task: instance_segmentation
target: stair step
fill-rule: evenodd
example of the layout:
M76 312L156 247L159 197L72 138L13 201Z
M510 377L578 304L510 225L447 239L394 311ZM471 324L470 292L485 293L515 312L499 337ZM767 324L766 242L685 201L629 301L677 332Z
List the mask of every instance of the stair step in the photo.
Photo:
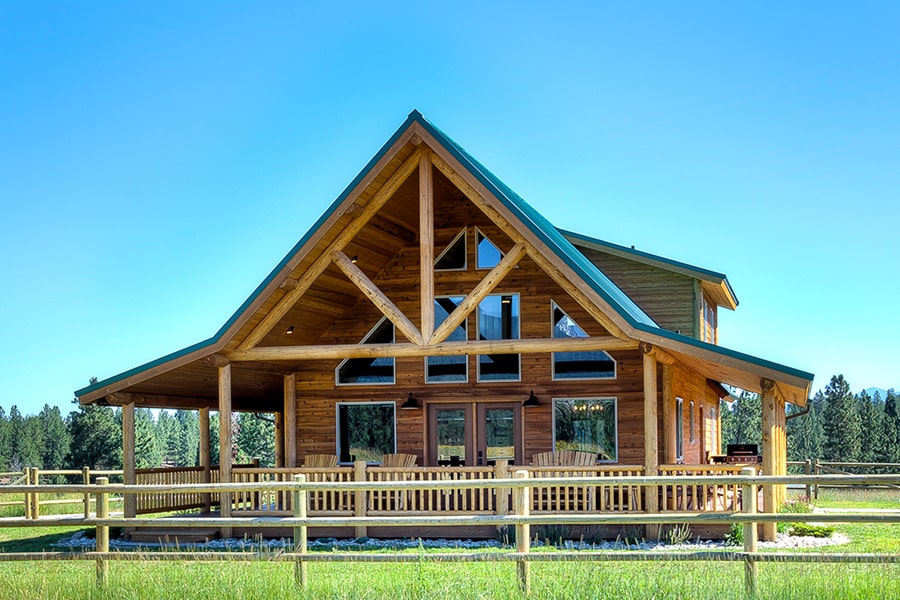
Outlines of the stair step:
M219 529L175 529L153 528L142 528L131 532L128 536L130 541L137 542L168 544L177 545L175 544L204 543L219 537Z

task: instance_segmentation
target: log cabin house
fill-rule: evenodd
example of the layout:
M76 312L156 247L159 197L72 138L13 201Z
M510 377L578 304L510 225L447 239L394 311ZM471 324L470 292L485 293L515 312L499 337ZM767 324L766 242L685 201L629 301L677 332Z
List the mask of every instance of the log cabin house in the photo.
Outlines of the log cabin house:
M138 473L134 466L134 406L199 410L201 417L201 466L182 470L181 481L237 481L247 477L284 477L313 463L307 457L330 455L336 458L328 476L350 479L377 475L383 455L411 454L417 463L403 475L453 472L460 477L504 476L512 465L528 466L548 451L574 450L594 454L596 463L577 472L653 474L732 472L708 463L721 452L719 400L728 395L725 385L761 393L764 400L762 472L785 473L785 402L805 406L813 375L717 345L718 309L734 310L738 303L728 279L722 274L556 228L448 136L415 110L324 214L212 338L75 392L82 404L105 403L123 407L125 482L152 482L153 473ZM217 411L221 423L229 423L234 411L276 413L277 469L255 470L231 465L230 427L221 426L219 468L212 468L208 448L210 411ZM557 510L670 510L671 493L634 499L622 494ZM401 508L372 499L324 499L310 507L335 514L355 514ZM235 499L221 505L222 513L265 508ZM782 493L776 488L764 492L765 511L774 511ZM463 512L496 511L506 505L496 498L493 505L456 507ZM155 504L134 499L125 513L152 512ZM410 510L448 509L448 504L421 502ZM693 510L719 510L723 507L694 502ZM164 509L205 505L199 500Z

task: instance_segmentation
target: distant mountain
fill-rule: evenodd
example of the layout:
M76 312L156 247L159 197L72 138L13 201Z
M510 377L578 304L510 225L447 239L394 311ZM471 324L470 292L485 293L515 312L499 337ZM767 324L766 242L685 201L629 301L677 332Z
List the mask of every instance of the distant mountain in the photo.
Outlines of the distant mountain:
M874 398L875 394L878 393L881 399L884 400L887 394L887 390L875 387L871 387L864 390L870 397ZM896 391L897 388L892 388Z

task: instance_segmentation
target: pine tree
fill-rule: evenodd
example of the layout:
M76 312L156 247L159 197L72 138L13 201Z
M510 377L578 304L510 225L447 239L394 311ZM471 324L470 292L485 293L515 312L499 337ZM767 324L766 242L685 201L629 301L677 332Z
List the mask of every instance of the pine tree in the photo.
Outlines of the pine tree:
M161 410L158 415L156 423L157 442L161 455L162 465L174 466L178 464L179 445L181 438L181 423L170 413L166 410Z
M11 469L10 464L12 445L11 427L5 411L0 405L0 471L7 471Z
M196 411L178 410L175 414L175 418L179 424L179 438L177 443L176 458L176 464L180 466L194 466L199 464L199 416Z
M68 464L73 468L88 466L94 469L122 469L122 435L121 427L112 408L102 406L88 405L70 413L68 419L68 427L72 441L70 449Z
M275 436L274 425L274 419L264 417L254 413L239 413L238 420L240 428L237 441L238 449L238 463L246 463L258 457L261 467L275 467L275 453L274 440Z
M862 447L862 434L859 416L849 385L844 379L842 375L833 376L825 391L825 407L823 413L823 425L825 436L825 443L823 456L826 460L835 461L858 462L861 455Z
M758 395L744 391L737 400L732 403L730 414L727 419L723 420L722 431L722 444L761 444L762 436L762 407L761 400ZM726 413L724 409L722 413L724 419Z
M861 431L860 440L860 450L859 461L864 462L882 462L884 458L885 445L884 440L883 414L880 401L877 405L864 389L857 398L857 410L859 417Z
M822 393L818 392L815 399L810 400L807 414L788 421L787 426L788 460L795 461L804 461L810 459L819 459L822 455L824 440L824 434L822 426L821 407L823 397ZM800 410L792 405L788 408L792 414L796 414Z
M156 468L162 465L162 451L157 439L156 424L149 409L135 408L135 468Z
M39 419L42 431L43 444L42 455L42 465L44 469L55 470L66 468L66 461L70 448L70 439L69 434L58 407L45 404L39 415Z
M889 389L886 394L885 398L883 423L885 448L884 457L886 462L900 463L900 399L893 389Z

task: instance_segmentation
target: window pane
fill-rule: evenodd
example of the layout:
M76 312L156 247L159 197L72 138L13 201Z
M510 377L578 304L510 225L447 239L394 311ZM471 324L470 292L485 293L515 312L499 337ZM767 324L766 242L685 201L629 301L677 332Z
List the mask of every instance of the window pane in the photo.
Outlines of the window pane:
M495 461L500 459L515 460L515 426L513 409L507 408L486 408L485 414L486 460Z
M616 378L616 363L610 355L602 351L583 351L579 352L553 352L553 379L583 379ZM589 337L579 325L557 306L553 303L553 338L585 338Z
M338 366L336 379L338 384L352 385L367 384L391 384L395 382L394 358L382 357L380 358L360 358L346 359ZM382 318L373 330L362 340L361 344L390 343L394 342L394 326L388 319Z
M437 427L438 461L449 461L460 464L465 464L466 454L465 427L465 409L437 409L436 419Z
M467 356L435 356L426 358L426 382L430 383L443 382L464 382L468 381L467 364ZM435 326L440 326L462 301L464 297L435 298ZM465 319L446 340L451 341L466 341L468 336Z
M684 455L684 414L683 399L680 398L676 398L676 421L675 425L676 447L676 458L681 459Z
M495 295L486 297L479 305L478 316L479 331L477 339L484 340L519 339L519 295ZM493 355L479 355L478 359L479 375L479 380L483 381L492 380L519 380L519 354L495 354Z
M501 259L502 254L499 250L485 235L478 231L477 234L477 269L483 269L492 268L498 264Z
M464 228L438 257L435 261L435 271L448 270L462 270L466 269L466 233Z
M555 419L554 424L554 450L574 450L595 453L600 461L617 461L617 440L616 401L613 397L604 399L560 399L554 400Z
M364 460L368 462L381 462L382 454L395 453L395 423L394 412L395 408L393 403L380 403L376 404L338 404L338 426L339 458L341 462L351 462L355 460Z

